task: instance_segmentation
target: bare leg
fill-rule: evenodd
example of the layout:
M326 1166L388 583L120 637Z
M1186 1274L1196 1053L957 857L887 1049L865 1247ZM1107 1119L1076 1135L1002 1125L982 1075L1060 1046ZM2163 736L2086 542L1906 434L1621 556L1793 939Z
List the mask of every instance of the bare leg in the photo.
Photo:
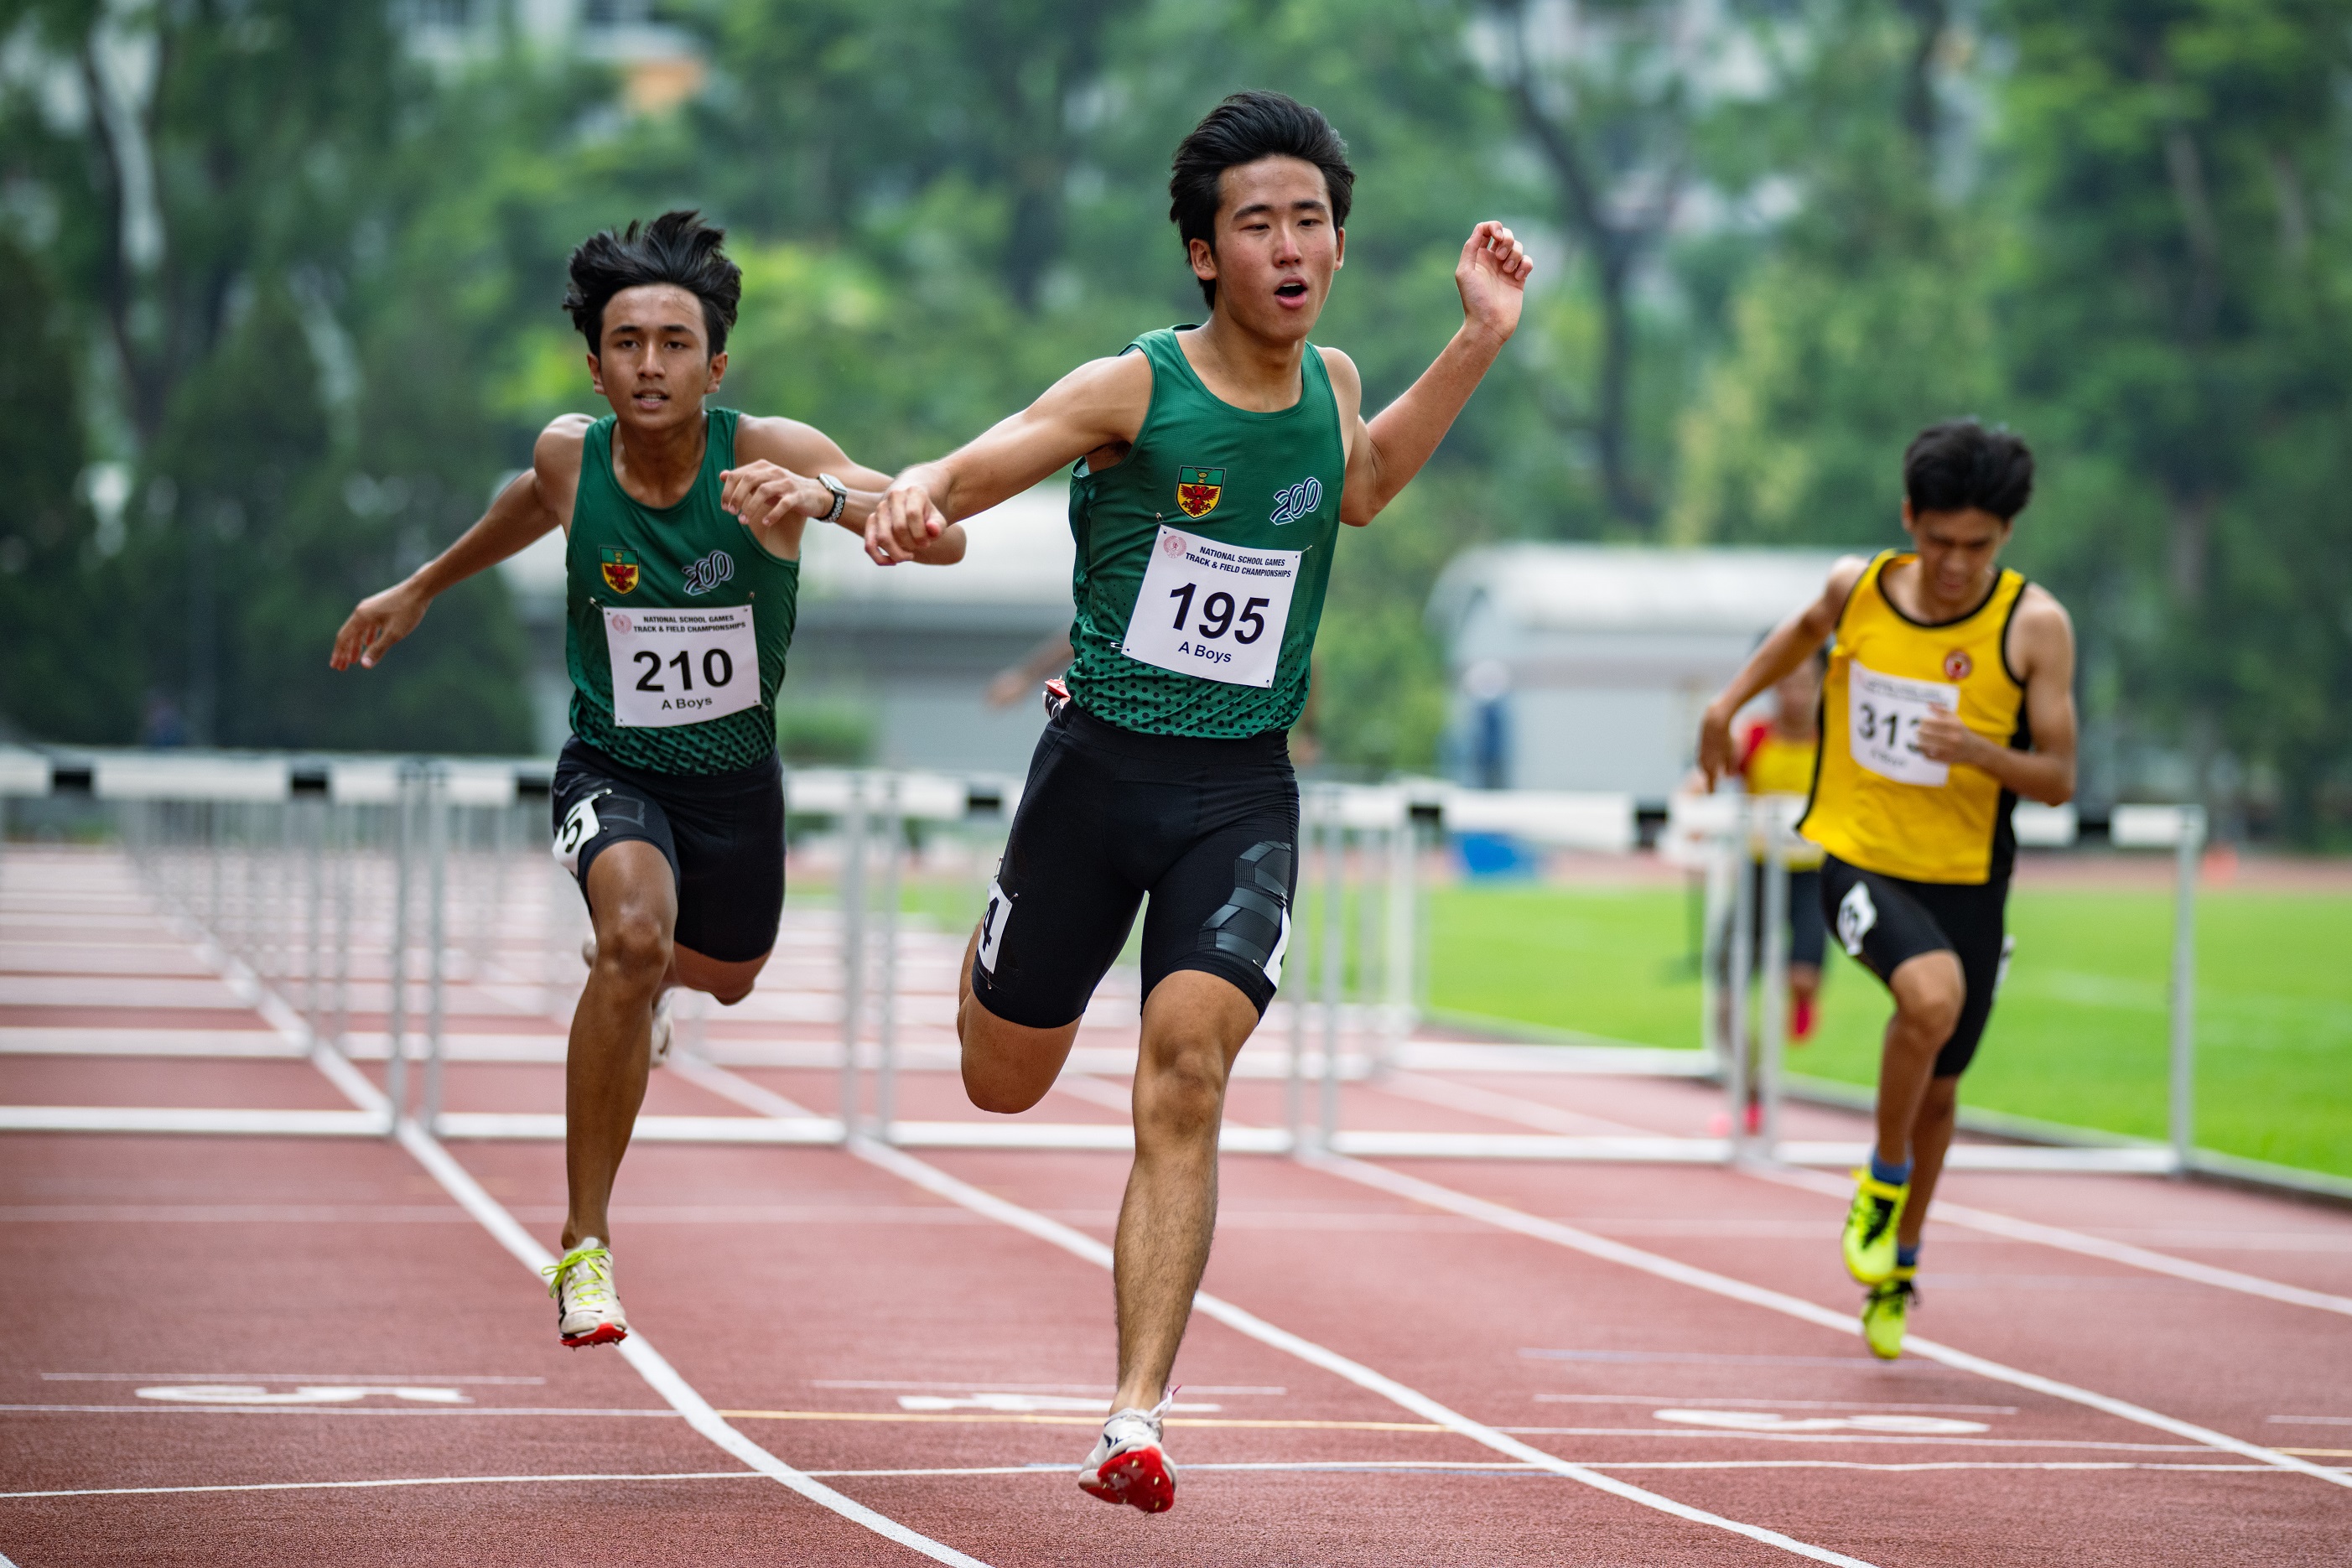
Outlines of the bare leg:
M1954 1131L1956 1121L1958 1077L1932 1079L1927 1085L1912 1134L1911 1148L1914 1163L1910 1195L1897 1228L1897 1245L1906 1248L1920 1244L1925 1221Z
M1241 990L1221 977L1183 970L1161 981L1146 1002L1133 1099L1137 1152L1121 1209L1116 1241L1115 1275L1119 1344L1119 1382L1112 1408L1151 1407L1162 1398L1211 1248L1217 1205L1218 1138L1230 1066L1259 1021L1256 1010Z
M1965 998L1965 984L1957 956L1941 950L1916 955L1897 967L1888 981L1897 1006L1885 1029L1876 1105L1877 1154L1885 1163L1897 1165L1912 1158L1912 1136L1932 1074L1936 1056L1953 1033Z
M1047 1029L1025 1026L994 1016L971 995L971 971L980 938L976 927L960 973L958 1024L963 1081L971 1102L980 1110L1009 1115L1031 1109L1052 1088L1074 1042L1081 1019Z
M562 1240L567 1251L586 1236L611 1240L607 1204L644 1096L649 1066L649 1037L654 1004L670 975L677 908L675 881L666 858L654 845L625 840L604 850L591 865L586 889L595 932L596 956L571 1026L566 1070L566 1166L570 1203Z
M595 958L572 1023L566 1065L566 1162L569 1204L562 1244L567 1251L585 1236L612 1240L608 1210L612 1189L646 1089L653 1006L662 992L679 984L710 993L730 1005L748 994L767 956L737 963L718 961L676 945L677 889L667 860L653 845L631 840L613 845L593 861L588 879L588 898L595 931Z
M1811 1002L1817 998L1820 987L1822 972L1819 966L1806 963L1791 963L1787 973L1791 998L1802 1002Z

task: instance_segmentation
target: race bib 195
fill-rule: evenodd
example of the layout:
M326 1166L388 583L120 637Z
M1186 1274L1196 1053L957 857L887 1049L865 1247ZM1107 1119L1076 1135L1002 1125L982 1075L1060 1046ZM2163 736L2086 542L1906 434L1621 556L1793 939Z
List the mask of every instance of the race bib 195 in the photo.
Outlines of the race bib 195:
M759 668L752 608L745 605L709 609L604 609L615 722L622 727L667 727L704 721L756 706L759 700Z
M1864 768L1895 782L1934 787L1946 785L1949 766L1918 753L1918 731L1930 710L1957 713L1960 689L1956 685L1889 677L1855 663L1850 665L1848 710L1850 754Z
M1281 646L1303 551L1260 550L1227 544L1162 525L1122 643L1127 657L1160 668L1229 684L1270 688L1276 674Z

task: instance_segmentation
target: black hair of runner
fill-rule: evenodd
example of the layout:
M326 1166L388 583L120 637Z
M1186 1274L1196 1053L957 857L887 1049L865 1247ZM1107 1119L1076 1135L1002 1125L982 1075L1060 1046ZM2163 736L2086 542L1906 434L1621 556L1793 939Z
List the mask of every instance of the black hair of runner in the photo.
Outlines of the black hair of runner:
M562 303L593 353L601 353L604 313L608 301L620 291L639 286L670 284L692 292L701 303L711 356L724 352L728 331L736 321L741 290L741 271L721 250L725 230L703 223L696 210L672 210L644 225L633 220L624 230L600 230L575 248L568 261L569 285Z
M1316 164L1324 175L1334 227L1344 227L1350 209L1354 172L1348 161L1346 143L1319 110L1276 91L1253 89L1233 94L1207 114L1178 147L1171 162L1171 215L1187 248L1194 238L1214 247L1214 220L1222 200L1221 176L1224 171L1271 156L1290 156ZM1199 279L1205 300L1213 310L1216 287L1213 279Z
M2035 461L2025 442L2003 426L1989 428L1974 418L1940 422L1921 431L1907 447L1903 464L1906 494L1915 513L1979 510L2008 522L2024 510L2031 500Z

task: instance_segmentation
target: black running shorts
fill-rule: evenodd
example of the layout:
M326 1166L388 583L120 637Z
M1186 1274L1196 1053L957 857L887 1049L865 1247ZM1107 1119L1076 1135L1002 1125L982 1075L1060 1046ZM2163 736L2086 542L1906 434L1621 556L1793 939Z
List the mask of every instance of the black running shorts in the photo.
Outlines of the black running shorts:
M974 998L992 1016L1033 1028L1058 1027L1076 1020L1124 944L1139 905L1149 897L1140 952L1144 996L1171 973L1193 969L1229 980L1263 1013L1275 994L1290 931L1299 796L1283 731L1231 740L1152 735L1120 730L1071 702L1047 726L1037 745L1006 848L990 892L971 976Z
M625 765L574 737L567 740L558 761L551 789L556 853L579 881L584 900L589 870L595 858L613 844L633 839L655 845L668 862L677 883L678 911L674 935L677 945L710 959L731 963L759 958L773 947L784 898L784 805L781 763L774 756L746 769L709 775L656 773Z
M1967 993L1958 1022L1935 1060L1934 1077L1953 1079L1964 1071L1975 1055L2013 947L2003 928L2009 878L2000 876L1984 884L1927 883L1865 871L1830 855L1822 866L1821 904L1824 918L1846 951L1886 982L1900 964L1925 952L1949 951L1958 959Z

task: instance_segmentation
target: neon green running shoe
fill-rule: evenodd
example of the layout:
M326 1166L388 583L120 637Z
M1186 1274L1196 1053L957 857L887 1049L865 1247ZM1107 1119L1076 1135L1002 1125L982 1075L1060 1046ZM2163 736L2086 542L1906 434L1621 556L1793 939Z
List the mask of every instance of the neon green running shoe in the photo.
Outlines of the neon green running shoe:
M1842 1236L1844 1264L1854 1281L1874 1286L1889 1279L1895 1273L1897 1255L1896 1229L1908 1196L1908 1184L1892 1185L1874 1179L1867 1168L1858 1168L1853 1173L1858 1184Z
M1916 1268L1897 1268L1890 1279L1870 1288L1860 1313L1864 1337L1873 1354L1890 1361L1899 1357L1909 1310L1918 1299L1915 1284Z
M589 1237L556 1263L541 1269L550 1279L549 1294L559 1307L559 1337L564 1347L576 1348L616 1342L627 1338L627 1321L614 1289L612 1255L597 1237Z

